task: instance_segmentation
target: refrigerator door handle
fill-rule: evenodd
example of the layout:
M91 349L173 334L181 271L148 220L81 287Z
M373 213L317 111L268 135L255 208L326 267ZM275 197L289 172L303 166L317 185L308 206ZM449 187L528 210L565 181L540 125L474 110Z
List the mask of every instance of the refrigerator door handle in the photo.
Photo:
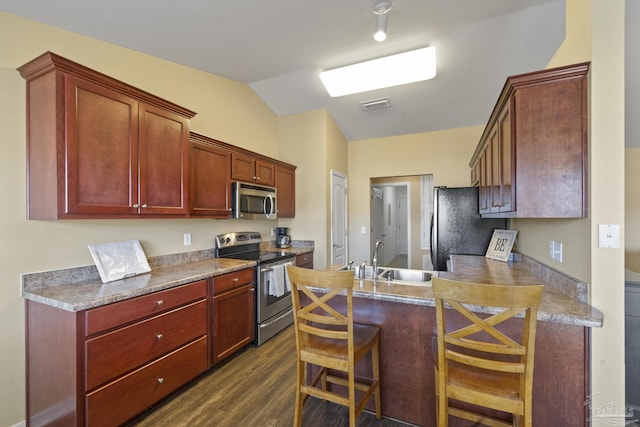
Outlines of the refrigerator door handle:
M434 219L434 214L431 215L430 228L430 254L432 263L432 267L435 271L436 269L436 258L434 250Z

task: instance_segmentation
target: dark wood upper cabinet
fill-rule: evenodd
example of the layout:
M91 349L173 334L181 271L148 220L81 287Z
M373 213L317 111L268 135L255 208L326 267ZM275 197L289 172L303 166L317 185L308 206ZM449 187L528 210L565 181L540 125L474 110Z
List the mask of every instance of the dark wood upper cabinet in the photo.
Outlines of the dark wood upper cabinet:
M270 186L275 186L275 167L274 163L264 159L254 157L250 155L236 152L232 152L232 163L231 173L233 180L248 182Z
M276 165L275 170L275 186L277 190L277 198L278 218L290 218L295 217L295 167Z
M231 218L232 211L231 198L231 151L220 142L199 134L191 133L190 139L191 149L190 167L191 175L191 204L190 215L195 216L203 216L217 218Z
M504 87L470 163L472 170L472 185L480 185L479 213L487 217L544 218L582 218L588 216L588 108L587 104L589 63L572 65L509 77Z
M135 217L142 215L159 216L186 216L188 212L188 146L189 120L195 113L52 53L48 52L17 69L27 81L28 219L97 218Z

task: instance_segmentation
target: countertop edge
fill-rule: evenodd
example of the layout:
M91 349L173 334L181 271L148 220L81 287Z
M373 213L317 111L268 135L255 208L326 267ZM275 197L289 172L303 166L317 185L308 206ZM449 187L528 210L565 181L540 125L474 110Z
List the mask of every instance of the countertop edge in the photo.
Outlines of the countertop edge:
M107 283L93 280L32 290L21 289L21 294L24 299L40 303L71 312L77 312L172 288L182 285L248 268L254 268L257 262L215 258L208 261L201 261L158 268L147 273L128 278Z

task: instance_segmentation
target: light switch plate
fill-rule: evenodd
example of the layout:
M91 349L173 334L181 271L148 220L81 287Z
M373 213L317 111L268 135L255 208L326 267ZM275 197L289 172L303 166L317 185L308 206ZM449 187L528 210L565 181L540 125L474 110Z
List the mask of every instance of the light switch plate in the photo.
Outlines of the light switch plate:
M599 248L620 248L620 224L599 224Z

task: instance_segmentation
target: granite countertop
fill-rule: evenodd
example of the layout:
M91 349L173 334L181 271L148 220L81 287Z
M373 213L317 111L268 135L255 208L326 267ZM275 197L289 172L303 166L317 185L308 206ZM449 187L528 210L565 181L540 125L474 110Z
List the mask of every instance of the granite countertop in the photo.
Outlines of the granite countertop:
M291 247L287 248L279 248L275 246L275 241L263 242L260 247L261 250L268 251L287 253L291 253L295 255L299 255L309 253L314 251L314 246L315 246L313 241L305 241L295 240L291 242Z
M214 250L203 250L191 252L149 258L151 272L107 283L102 283L95 265L71 268L37 273L22 274L22 294L23 298L72 312L80 311L193 282L215 276L255 266L256 261L239 260L227 258L214 258ZM263 242L260 249L266 250L291 253L297 255L314 252L314 241L293 241L291 247L286 249L276 248L274 242Z
M563 288L568 287L559 279L552 275L544 281L532 273L530 267L522 263L505 263L498 261L490 260L480 256L452 256L452 272L437 272L439 276L457 280L499 284L503 283L520 284L544 284L545 287L538 313L538 320L590 327L602 327L603 319L603 314L589 304L576 298L577 291L571 291ZM354 296L364 298L429 306L436 306L431 284L412 284L388 282L384 280L356 279L354 281ZM486 307L473 307L476 312L491 312ZM585 285L576 281L576 286Z
M256 262L252 261L218 258L207 258L152 267L151 272L103 284L97 273L95 266L90 266L40 273L34 273L23 275L23 281L22 296L27 299L72 312L76 312L162 290L223 274L255 266ZM92 274L95 269L97 274Z

